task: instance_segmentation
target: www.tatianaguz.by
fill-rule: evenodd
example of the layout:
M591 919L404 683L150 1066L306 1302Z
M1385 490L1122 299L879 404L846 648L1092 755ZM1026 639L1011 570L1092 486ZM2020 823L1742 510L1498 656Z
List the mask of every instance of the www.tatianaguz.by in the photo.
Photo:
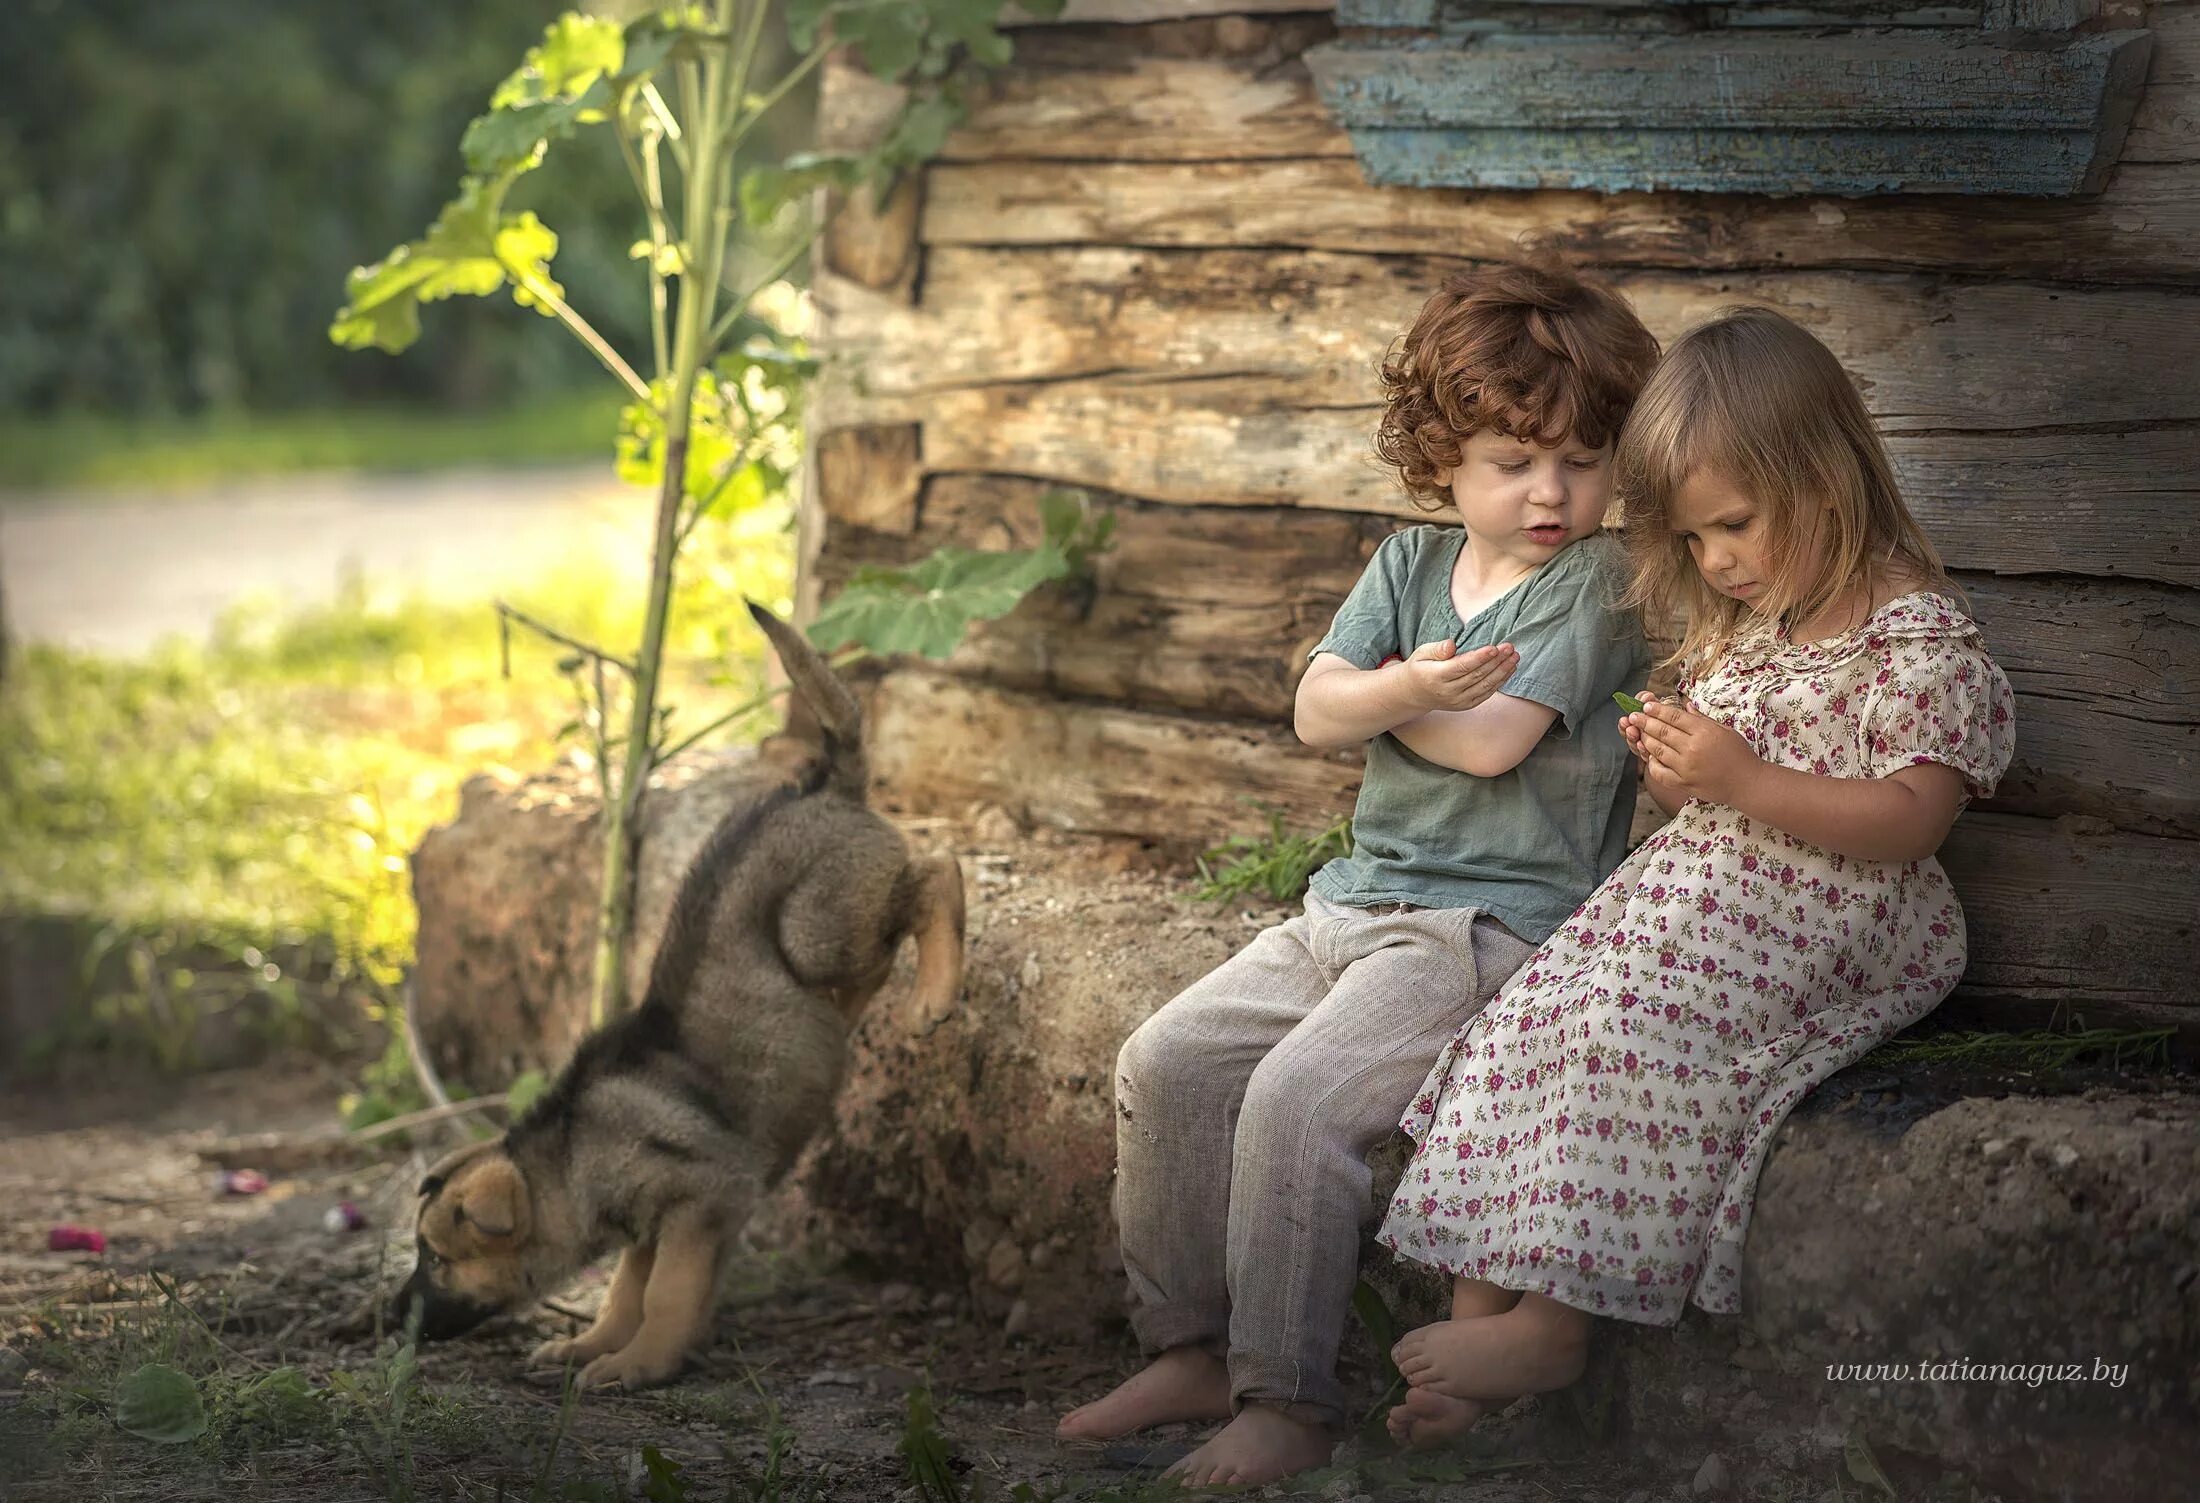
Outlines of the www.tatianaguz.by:
M1908 1382L1912 1381L2001 1382L2037 1387L2052 1383L2103 1382L2120 1389L2128 1377L2129 1364L2114 1364L2098 1358L2090 1363L1978 1363L1963 1359L1939 1361L1866 1364L1829 1364L1825 1372L1828 1382Z

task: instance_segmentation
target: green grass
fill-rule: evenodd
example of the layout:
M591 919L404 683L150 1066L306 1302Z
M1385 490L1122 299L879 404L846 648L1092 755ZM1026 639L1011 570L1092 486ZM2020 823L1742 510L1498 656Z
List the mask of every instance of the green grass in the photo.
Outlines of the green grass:
M118 661L38 646L18 654L0 695L0 912L90 919L126 962L124 983L87 1002L60 1043L120 1041L167 1067L190 1064L188 1039L206 1011L245 1005L294 1007L301 979L386 1003L412 955L414 924L406 859L429 827L454 815L459 784L481 771L531 772L589 745L574 729L577 687L557 667L562 650L515 629L507 680L491 609L417 602L371 611L356 599L295 616L234 613L208 647L172 642L144 660ZM666 702L677 707L672 735L754 696L762 686L763 642L741 604L743 595L783 603L792 588L792 550L782 511L706 525L691 542L668 639ZM642 584L592 559L515 596L514 604L579 636L628 651L639 634ZM758 735L777 714L767 710L719 734L719 743Z
M1237 835L1201 854L1196 865L1201 879L1194 895L1201 901L1220 903L1251 895L1282 903L1304 896L1311 874L1333 858L1352 854L1350 818L1341 819L1324 831L1307 834L1285 834L1280 811L1269 808L1269 833L1264 837Z
M509 409L475 414L390 406L275 414L233 414L186 418L134 418L82 413L0 419L0 489L128 486L183 487L237 477L319 470L415 470L467 464L514 464L611 460L621 397L610 388L551 396Z
M1969 1030L1900 1037L1878 1047L1868 1058L1877 1063L1954 1064L2062 1069L2088 1060L2119 1068L2127 1063L2141 1069L2164 1069L2170 1067L2177 1030L2048 1029L2008 1032Z

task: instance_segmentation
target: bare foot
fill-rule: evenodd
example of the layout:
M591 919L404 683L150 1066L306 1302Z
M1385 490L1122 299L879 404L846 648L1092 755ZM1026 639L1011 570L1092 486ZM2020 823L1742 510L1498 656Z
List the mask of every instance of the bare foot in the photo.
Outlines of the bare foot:
M1326 1426L1298 1421L1269 1405L1249 1402L1222 1431L1164 1473L1186 1486L1260 1485L1327 1463L1336 1444Z
M1481 1318L1438 1322L1410 1332L1393 1347L1392 1358L1409 1384L1455 1398L1489 1402L1514 1395L1554 1391L1573 1383L1585 1369L1590 1316L1542 1296L1528 1295L1510 1312Z
M1227 1367L1224 1360L1196 1346L1171 1348L1099 1400L1073 1410L1058 1422L1057 1437L1075 1440L1112 1440L1152 1426L1179 1421L1208 1422L1230 1418L1231 1398Z
M1430 1388L1408 1387L1402 1403L1389 1410L1387 1427L1392 1439L1402 1448L1425 1450L1442 1445L1466 1433L1481 1418L1497 1406L1479 1401L1454 1398Z

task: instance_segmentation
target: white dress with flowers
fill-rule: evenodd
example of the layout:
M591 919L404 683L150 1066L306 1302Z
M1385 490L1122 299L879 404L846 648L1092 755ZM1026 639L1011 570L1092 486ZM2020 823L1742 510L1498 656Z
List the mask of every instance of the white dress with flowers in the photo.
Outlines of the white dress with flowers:
M1966 963L1963 913L1936 859L1894 864L1836 856L1717 804L1696 800L1634 851L1447 1047L1402 1125L1418 1142L1379 1237L1403 1256L1616 1318L1673 1325L1689 1296L1710 1312L1737 1311L1742 1246L1758 1171L1777 1126L1808 1089L1928 1012L1954 987ZM1923 592L1891 601L1855 630L1811 643L1791 643L1760 623L1702 680L1680 686L1689 707L1738 731L1762 759L1825 776L1876 778L1922 762L1957 767L1970 797L1987 797L2012 758L2013 695L1959 603Z

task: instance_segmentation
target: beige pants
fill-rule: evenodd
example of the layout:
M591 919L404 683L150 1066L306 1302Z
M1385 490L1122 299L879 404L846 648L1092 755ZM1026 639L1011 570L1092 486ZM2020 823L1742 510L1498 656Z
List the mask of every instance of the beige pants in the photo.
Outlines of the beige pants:
M1263 1401L1298 1418L1336 1425L1347 1420L1334 1365L1353 1289L1371 1179L1366 1157L1396 1126L1445 1044L1535 950L1479 909L1350 908L1308 893L1304 914L1273 927L1150 1017L1123 1045L1117 1065L1118 1167L1115 1203L1137 1337L1149 1353L1192 1343L1227 1352L1234 1406Z

